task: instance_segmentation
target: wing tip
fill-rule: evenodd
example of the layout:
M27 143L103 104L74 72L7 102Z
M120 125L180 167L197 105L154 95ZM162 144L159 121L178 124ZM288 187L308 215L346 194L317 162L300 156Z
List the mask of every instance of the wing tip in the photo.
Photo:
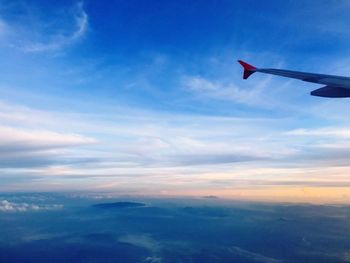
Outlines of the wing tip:
M255 71L257 68L254 66L242 60L238 60L238 63L242 65L244 69L252 71Z
M238 60L238 62L244 69L243 75L243 79L248 79L250 75L252 75L257 69L256 67L249 64L248 63L241 60Z

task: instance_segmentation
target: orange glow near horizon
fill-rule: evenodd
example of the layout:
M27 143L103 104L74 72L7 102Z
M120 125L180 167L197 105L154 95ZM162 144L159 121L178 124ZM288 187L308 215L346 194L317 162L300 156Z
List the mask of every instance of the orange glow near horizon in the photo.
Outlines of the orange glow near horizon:
M296 187L277 186L273 187L256 189L218 189L196 190L163 191L160 195L169 196L187 196L191 197L208 196L216 196L221 198L237 200L272 202L304 203L327 204L345 204L350 203L350 187Z

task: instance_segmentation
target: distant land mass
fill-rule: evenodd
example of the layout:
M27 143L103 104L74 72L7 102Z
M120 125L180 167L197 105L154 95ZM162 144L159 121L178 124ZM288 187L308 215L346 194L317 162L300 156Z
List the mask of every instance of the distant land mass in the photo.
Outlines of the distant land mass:
M146 206L146 204L137 202L114 202L112 203L102 203L93 205L93 207L97 208L108 209L112 209L127 208L138 207L142 207Z
M208 196L203 196L203 198L210 199L218 199L219 197L212 195L206 195Z

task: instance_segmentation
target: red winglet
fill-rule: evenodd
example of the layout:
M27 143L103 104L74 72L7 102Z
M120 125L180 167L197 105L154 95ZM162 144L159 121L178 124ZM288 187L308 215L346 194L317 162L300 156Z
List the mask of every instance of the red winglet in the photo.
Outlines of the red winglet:
M257 70L257 68L243 61L239 60L237 61L243 66L244 70L243 79L246 79L251 75Z

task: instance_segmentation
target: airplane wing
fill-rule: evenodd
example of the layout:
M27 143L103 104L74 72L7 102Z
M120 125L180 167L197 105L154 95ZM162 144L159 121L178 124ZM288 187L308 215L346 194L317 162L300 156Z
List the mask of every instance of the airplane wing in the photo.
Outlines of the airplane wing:
M275 75L291 78L298 79L304 81L327 85L311 92L311 95L316 96L334 98L341 98L350 97L350 78L346 77L330 75L311 73L295 71L278 69L266 68L258 68L251 65L243 61L239 60L238 62L244 67L243 79L248 79L253 73L257 72Z

